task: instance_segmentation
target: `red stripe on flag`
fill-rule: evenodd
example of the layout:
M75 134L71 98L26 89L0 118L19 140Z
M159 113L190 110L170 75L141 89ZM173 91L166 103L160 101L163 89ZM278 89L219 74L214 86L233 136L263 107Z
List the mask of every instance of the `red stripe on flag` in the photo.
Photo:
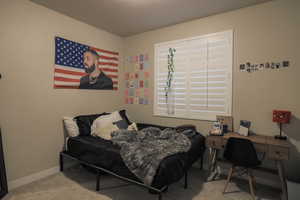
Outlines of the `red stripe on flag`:
M108 77L113 78L118 78L118 76L116 75L107 75Z
M117 52L110 51L97 48L93 47L90 48L96 51L100 51L99 52L111 54L115 55L119 55L119 53Z
M111 72L118 72L118 70L116 69L105 68L101 68L101 70Z
M115 63L105 62L99 62L100 65L104 65L113 66L117 67L119 65Z
M100 59L113 60L118 61L118 58L116 57L111 57L100 55Z
M61 77L54 77L54 80L58 81L71 82L80 82L80 80L78 79L67 78Z
M58 85L54 85L54 88L62 88L73 89L77 89L80 87L78 86L66 86Z
M83 76L87 75L87 73L81 72L76 72L67 70L59 69L55 69L55 72L59 73L66 74L74 75ZM117 72L119 71L115 69L103 68L101 69L104 71L113 72ZM107 76L113 79L113 78L117 79L118 77L118 75L107 74ZM58 78L57 76L56 78ZM67 79L66 77L65 79ZM75 78L74 80L76 80Z
M56 67L55 72L67 74L74 75L76 75L83 76L87 74L83 72L70 71L68 70L58 69Z
M58 85L54 85L54 88L65 89L79 89L79 86L66 86ZM113 90L118 90L118 87L114 87Z
M118 81L113 81L113 84L118 84Z

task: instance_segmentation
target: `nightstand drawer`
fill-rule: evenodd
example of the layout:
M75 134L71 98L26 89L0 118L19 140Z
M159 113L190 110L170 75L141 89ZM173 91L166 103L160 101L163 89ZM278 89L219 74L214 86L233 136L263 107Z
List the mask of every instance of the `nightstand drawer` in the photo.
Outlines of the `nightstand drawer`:
M288 160L289 158L289 149L284 147L277 146L271 145L269 145L268 156L268 158L276 160Z
M210 148L221 149L223 148L223 138L220 136L209 136L208 138L207 136L206 142L206 146Z

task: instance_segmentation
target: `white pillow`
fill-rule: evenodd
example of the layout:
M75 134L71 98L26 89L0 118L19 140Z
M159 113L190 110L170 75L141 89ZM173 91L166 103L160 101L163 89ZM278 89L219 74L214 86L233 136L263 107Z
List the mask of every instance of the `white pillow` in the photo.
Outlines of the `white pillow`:
M91 127L91 135L96 136L109 140L111 139L111 133L114 131L120 129L113 123L122 120L122 118L119 113L120 112L116 111L108 115L103 115L94 120L94 121Z
M71 137L75 137L79 135L79 129L77 125L76 120L75 120L71 117L63 117L63 119L64 125L67 131L67 134Z
M138 129L136 123L132 123L132 124L128 126L127 130L136 130L137 132Z

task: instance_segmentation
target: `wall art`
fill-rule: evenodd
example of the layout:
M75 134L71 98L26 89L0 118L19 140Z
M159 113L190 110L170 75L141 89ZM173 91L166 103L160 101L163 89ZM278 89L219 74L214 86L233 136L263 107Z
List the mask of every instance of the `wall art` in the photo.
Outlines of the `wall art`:
M268 70L277 70L282 68L286 68L290 66L290 62L285 60L286 61L278 62L273 62L257 63L253 64L249 62L244 63L240 64L239 69L242 72L246 72L250 73L259 71Z
M118 78L119 56L118 52L101 49L72 41L59 37L55 37L55 53L54 76L54 88L69 88L84 89L107 90L118 90Z
M145 105L149 104L149 102L150 72L148 71L150 66L149 63L149 58L148 54L137 54L139 55L131 56L127 56L126 60L129 66L129 71L124 73L126 74L124 75L125 81L125 104L141 104Z

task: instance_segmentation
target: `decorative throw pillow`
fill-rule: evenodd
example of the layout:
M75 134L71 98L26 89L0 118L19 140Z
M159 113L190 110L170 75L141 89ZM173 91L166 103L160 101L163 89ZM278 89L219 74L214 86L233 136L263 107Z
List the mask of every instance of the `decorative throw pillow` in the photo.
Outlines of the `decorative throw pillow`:
M98 127L96 131L94 136L100 137L104 139L109 140L111 139L111 134L114 130L115 131L120 129L115 125L110 123L99 127Z
M64 117L63 119L64 125L67 131L68 136L73 137L75 137L79 135L79 129L78 127L75 119L71 117Z
M137 132L138 129L136 123L132 123L132 124L128 126L127 130L136 130Z
M127 129L129 125L125 119L122 119L122 120L115 122L112 123L115 125L120 129Z
M81 115L75 117L74 119L75 119L79 129L79 135L82 136L90 136L91 134L91 127L94 121L94 120L103 115L108 115L111 113L107 113L106 112L99 114Z
M132 123L129 119L128 114L127 116L126 110L120 110L119 113L122 118L126 121L128 125L132 124Z
M105 115L101 116L94 120L94 121L91 127L91 134L94 136L96 136L109 140L111 139L111 133L114 131L119 129L117 125L113 124L118 121L119 121L123 120L122 119L118 111L117 111L107 115Z

